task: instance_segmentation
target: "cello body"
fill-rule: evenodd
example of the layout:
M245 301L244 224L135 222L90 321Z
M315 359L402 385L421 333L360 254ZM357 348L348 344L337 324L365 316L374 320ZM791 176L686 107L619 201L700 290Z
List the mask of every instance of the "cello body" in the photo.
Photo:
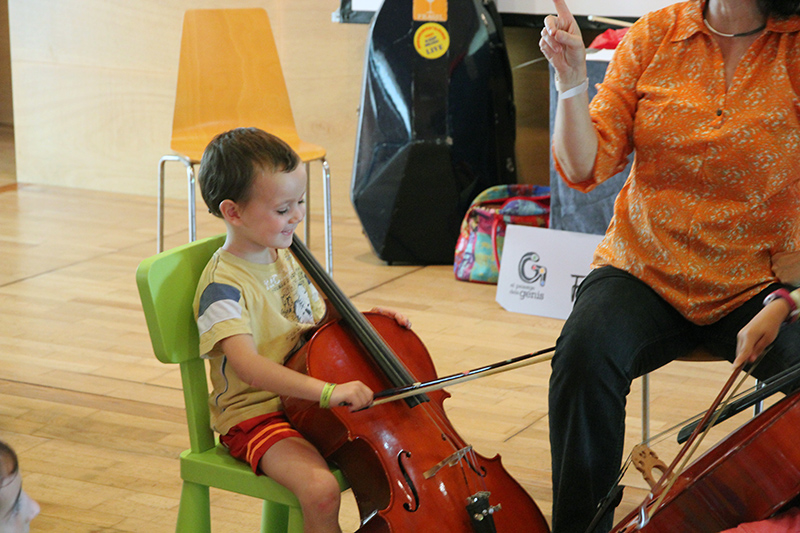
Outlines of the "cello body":
M612 533L628 533L635 531L654 533L682 533L688 531L700 533L715 533L748 522L766 519L782 509L800 493L800 390L785 398L735 431L692 463L681 473L659 506L652 510L659 493L643 505L652 516L644 526L640 527L640 508L631 513L613 529Z
M450 395L442 390L427 396L421 404L411 406L402 400L351 413L347 407L320 408L318 403L283 397L285 411L290 420L321 453L343 471L351 486L360 512L362 533L438 531L444 533L494 532L509 533L549 533L549 528L539 509L524 489L503 469L499 456L489 459L476 454L456 433L444 413L443 402ZM394 386L371 358L349 328L338 322L329 322L320 328L314 335L285 365L324 381L339 383L358 379L375 391ZM435 368L425 347L413 332L399 326L393 319L369 312L365 317L410 372L420 381L436 378ZM466 507L473 494L488 492L489 507L487 519L473 520Z

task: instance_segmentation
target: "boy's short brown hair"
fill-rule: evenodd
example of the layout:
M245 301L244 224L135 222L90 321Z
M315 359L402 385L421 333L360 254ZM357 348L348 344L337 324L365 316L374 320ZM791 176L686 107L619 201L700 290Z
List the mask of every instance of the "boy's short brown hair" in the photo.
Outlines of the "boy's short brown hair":
M202 157L198 177L201 193L210 213L221 218L220 205L224 200L229 199L237 203L245 203L249 200L256 171L262 170L273 172L292 172L300 163L300 158L289 145L279 138L258 128L248 128L238 128L219 134L209 143Z

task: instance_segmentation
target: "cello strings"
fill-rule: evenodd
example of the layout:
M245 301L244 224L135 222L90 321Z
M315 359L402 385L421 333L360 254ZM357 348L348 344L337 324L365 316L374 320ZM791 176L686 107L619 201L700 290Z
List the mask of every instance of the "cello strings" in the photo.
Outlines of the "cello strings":
M752 388L737 395L738 390L747 378L751 377L752 373L773 346L768 346L754 364L749 367L739 382L719 408L715 412L712 420L707 423L700 438L701 442L725 410L726 406L752 393L757 387ZM703 418L707 411L704 411L674 425L640 442L640 444L650 447L662 442L668 437L676 433L679 428L692 424ZM651 508L650 517L654 513L663 498L670 489L679 474L684 468L689 459L695 452L700 443L699 440L693 447L688 456L677 470L668 486L663 490L660 498ZM625 474L633 463L633 450L631 450L622 465L615 483L603 501L611 496L617 486L621 484ZM767 384L784 376L794 371L795 367L791 367L773 377ZM641 505L642 510L646 506L653 493L651 492Z
M648 498L646 498L641 507L643 516L646 514L648 521L652 518L673 486L679 475L684 469L686 465L695 452L697 448L707 435L724 408L756 367L763 359L768 350L765 350L759 357L759 358L742 376L731 392L727 393L727 398L722 402L719 410L715 410L719 405L712 404L711 409L715 409L712 418L703 430L695 429L696 438L690 438L682 450L683 458L679 452L679 455L676 459L680 458L680 465L675 467L675 460L668 470L663 474L651 495L667 476L672 476L666 479L666 484L661 491L654 505L651 506L649 511L645 510L645 506L647 502ZM726 386L730 387L730 381L736 374L742 370L741 365L734 368L733 374ZM688 446L688 453L685 451Z
M454 436L447 434L447 429L450 425L446 420L446 416L443 409L433 409L432 400L425 403L425 408L426 414L430 420L439 430L444 440L450 443L455 453L459 453L460 449ZM485 478L478 473L479 467L477 459L477 455L471 446L466 455L459 457L458 462L461 471L465 486L470 493L473 490L469 481L468 474L463 463L466 462L469 468L480 480L480 484L483 489L487 488Z
M406 384L412 383L417 379L406 366L396 355L373 326L367 321L363 314L356 309L334 281L326 274L300 239L295 236L291 247L291 251L313 280L320 288L322 293L326 295L367 351L372 354L376 364L380 367L387 379L396 386L402 382ZM459 449L453 437L447 434L443 417L434 411L426 395L421 394L427 401L423 401L415 405L424 404L423 412L453 449L453 454L457 454ZM412 403L407 403L407 407L410 412Z
M800 374L800 362L782 371L768 379L760 381L755 385L736 395L732 394L727 403L728 409L720 408L720 415L727 418L740 412L747 407L754 405L787 386L791 386L796 376ZM643 440L640 444L650 445L659 443L666 437L678 432L679 426L684 432L699 422L706 412L701 412L670 427L646 440ZM756 397L760 391L767 392L760 398ZM747 371L751 375L755 368L755 364ZM726 412L736 405L735 410L731 413ZM764 355L770 350L771 346L765 350ZM680 434L678 442L682 442ZM743 404L738 407L739 402Z
M372 357L373 362L378 366L387 380L395 386L406 386L416 382L416 378L402 359L398 357L376 329L362 313L358 311L333 280L322 268L302 242L295 236L290 249L311 278L319 287L322 293L326 295L342 317L344 323L348 325L363 347ZM486 469L478 464L478 457L471 446L467 445L448 421L442 405L438 401L436 408L427 394L421 393L407 398L405 404L410 414L415 407L421 407L423 413L433 425L452 452L434 467L432 477L442 468L460 467L468 498L472 497L469 479L472 475L476 475L481 479L483 489L487 486ZM465 465L472 470L473 474L466 472Z

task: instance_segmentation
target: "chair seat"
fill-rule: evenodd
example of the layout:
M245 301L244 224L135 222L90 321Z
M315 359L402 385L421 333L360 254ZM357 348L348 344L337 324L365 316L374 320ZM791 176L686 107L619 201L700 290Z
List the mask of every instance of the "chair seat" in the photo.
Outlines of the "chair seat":
M711 353L707 348L701 346L696 348L691 352L684 356L679 357L678 360L685 361L721 361L722 358Z
M256 498L269 500L286 506L299 508L298 500L293 493L269 477L261 475L255 476L249 465L232 457L223 445L218 445L202 453L195 453L190 450L186 450L180 454L181 476L183 480L251 496ZM341 471L336 468L331 468L332 472L338 480L341 490L348 489L348 484Z
M205 149L213 136L202 135L203 136L174 139L171 144L171 148L177 153L186 156L195 164L199 163ZM301 140L295 136L287 135L283 136L276 134L289 144L298 155L303 163L319 160L326 156L326 150L321 146Z

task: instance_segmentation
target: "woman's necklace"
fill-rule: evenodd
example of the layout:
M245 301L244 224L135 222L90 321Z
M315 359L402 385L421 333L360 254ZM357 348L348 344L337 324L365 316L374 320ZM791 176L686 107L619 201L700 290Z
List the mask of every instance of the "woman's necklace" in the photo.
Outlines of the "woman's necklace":
M766 28L766 23L755 29L747 32L731 34L721 32L715 29L710 25L705 17L703 18L705 25L712 33L721 37L729 38L744 37L748 36L753 35L760 32Z

